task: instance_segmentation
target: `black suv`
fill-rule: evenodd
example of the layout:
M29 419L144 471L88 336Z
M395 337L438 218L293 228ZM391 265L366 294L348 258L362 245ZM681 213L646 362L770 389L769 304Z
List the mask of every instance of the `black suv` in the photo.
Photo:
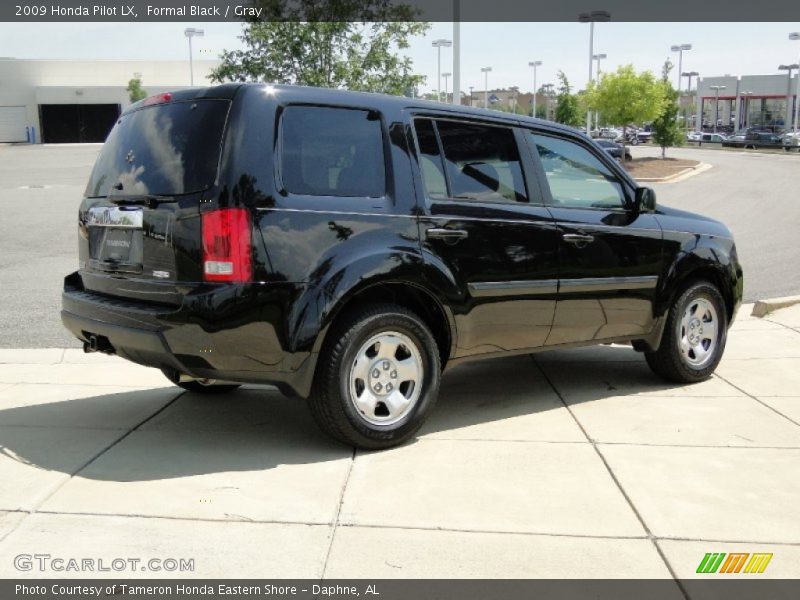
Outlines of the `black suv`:
M109 136L96 163L79 210L79 270L64 279L62 320L88 351L108 352L162 370L171 381L193 392L218 393L245 383L272 383L285 393L306 398L320 427L339 440L365 448L387 448L411 437L433 407L444 367L472 359L610 342L631 342L658 375L679 383L707 379L718 364L742 293L742 274L730 231L717 221L655 205L654 191L640 187L601 148L575 129L516 115L380 95L277 85L232 84L152 96L125 109Z

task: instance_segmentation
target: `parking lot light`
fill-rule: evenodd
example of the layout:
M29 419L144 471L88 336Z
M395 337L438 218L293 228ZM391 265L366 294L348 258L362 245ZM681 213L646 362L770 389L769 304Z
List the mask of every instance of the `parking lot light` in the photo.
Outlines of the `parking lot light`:
M680 76L688 78L688 87L687 94L689 97L690 104L691 102L692 81L692 77L699 77L699 72L693 71L688 72L682 72ZM694 114L693 109L690 111L692 117ZM687 125L687 130L688 128L688 122Z
M437 39L432 42L433 47L437 48L437 101L441 101L441 47L448 47L452 46L452 41L445 39Z
M680 44L678 45L672 45L670 49L673 52L679 52L678 75L678 90L680 93L681 87L682 60L682 55L683 51L688 51L692 49L692 44Z
M451 72L446 72L448 73L443 73L442 76L444 79L444 100L446 104L448 101L448 81L452 74Z
M536 61L531 61L527 64L534 69L533 86L532 114L535 119L536 115L537 86L537 68L542 65L541 59Z
M482 67L480 72L483 72L485 76L484 104L484 108L488 108L488 73L492 71L492 67Z
M795 103L793 125L793 129L794 133L798 133L798 115L800 115L800 73L798 73L796 90L795 97ZM793 41L800 41L800 32L793 32L789 34L789 39ZM800 63L800 56L797 62Z
M190 77L190 85L193 86L194 85L193 76L193 62L192 41L192 37L204 37L204 30L195 28L186 28L184 31L185 37L188 38L189 46Z
M590 23L589 52L589 71L587 84L593 80L593 63L594 51L593 47L594 37L594 24L597 22L606 22L610 21L611 17L610 13L606 11L592 11L579 14L578 21L581 23ZM591 124L591 110L587 110L586 119L586 133L590 136Z

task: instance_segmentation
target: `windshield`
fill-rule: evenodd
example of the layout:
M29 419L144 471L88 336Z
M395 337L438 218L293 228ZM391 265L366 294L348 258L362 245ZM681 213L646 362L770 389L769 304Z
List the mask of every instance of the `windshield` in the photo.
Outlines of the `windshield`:
M230 102L226 100L203 99L153 105L136 110L121 117L109 135L94 168L85 193L85 197L104 197L110 195L176 195L202 191L211 186L216 178L222 135Z

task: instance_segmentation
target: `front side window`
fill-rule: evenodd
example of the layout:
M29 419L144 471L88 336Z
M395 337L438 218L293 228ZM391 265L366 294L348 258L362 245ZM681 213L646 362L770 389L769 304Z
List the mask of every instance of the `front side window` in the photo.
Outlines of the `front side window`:
M572 141L564 139L529 133L537 149L550 189L554 205L579 208L620 209L625 207L625 197L622 185L615 175L593 154L586 148Z
M428 193L433 196L440 192L446 181L449 185L448 196L455 199L483 201L497 201L528 202L522 171L520 155L511 128L445 120L434 121L444 155L444 168L447 176L445 180L435 136L434 129L429 125L430 121L420 120L417 126L417 133L420 146L422 171Z
M380 117L372 111L306 106L290 106L284 110L281 120L280 146L282 183L286 191L295 194L321 196L360 197L380 197L385 195L385 166L382 130Z

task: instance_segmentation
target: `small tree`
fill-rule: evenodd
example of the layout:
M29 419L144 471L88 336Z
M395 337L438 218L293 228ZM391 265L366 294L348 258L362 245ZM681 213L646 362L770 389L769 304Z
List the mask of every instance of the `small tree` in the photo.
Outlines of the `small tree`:
M582 121L579 109L579 103L576 95L572 94L569 82L563 71L559 70L558 74L559 84L555 114L555 120L560 123L575 127L580 126Z
M142 81L140 76L137 76L129 80L128 85L126 89L129 94L130 103L134 103L145 98L147 96L147 92L142 88Z
M602 114L605 121L610 123L621 124L623 128L623 147L627 139L627 127L631 124L652 121L661 114L665 101L662 81L656 79L650 71L636 73L632 65L618 67L616 72L604 74L599 85L590 81L586 95L586 102L589 109L598 111Z
M669 74L674 65L667 59L662 69L662 84L664 96L664 102L662 112L652 123L652 138L662 148L662 159L665 158L666 147L680 146L683 142L684 134L678 122L679 103L678 105L679 92L674 89L669 80Z
M261 17L245 24L241 38L245 49L223 51L221 65L211 73L211 79L216 82L233 81L270 82L388 93L402 95L424 82L425 77L414 73L411 58L398 53L409 48L409 40L426 32L430 24L414 20L418 13L411 7L382 0L362 0L357 3L345 0L257 0L255 4L264 10Z

